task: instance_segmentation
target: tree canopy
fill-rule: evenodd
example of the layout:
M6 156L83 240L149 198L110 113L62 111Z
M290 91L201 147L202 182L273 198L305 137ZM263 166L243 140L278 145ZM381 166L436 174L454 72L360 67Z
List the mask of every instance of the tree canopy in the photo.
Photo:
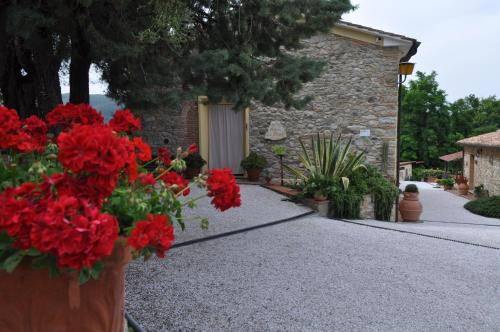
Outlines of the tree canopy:
M102 72L102 79L109 84L109 95L128 106L144 108L178 104L197 95L204 94L215 100L222 98L233 101L238 109L248 106L252 100L259 100L266 104L283 103L287 106L301 107L307 100L292 97L303 84L318 76L322 67L322 62L294 55L290 51L301 47L300 40L316 33L328 31L345 13L353 9L350 0L100 0L9 1L0 1L0 90L6 105L18 109L23 116L34 114L42 115L61 101L59 74L62 69L69 73L71 103L88 102L89 67L94 63Z
M410 81L403 91L401 139L401 160L423 160L426 166L440 166L439 156L461 150L455 143L460 139L494 131L500 129L500 101L495 97L481 98L471 95L451 103L447 101L445 91L440 88L437 79L437 72L427 73L417 72L415 80Z

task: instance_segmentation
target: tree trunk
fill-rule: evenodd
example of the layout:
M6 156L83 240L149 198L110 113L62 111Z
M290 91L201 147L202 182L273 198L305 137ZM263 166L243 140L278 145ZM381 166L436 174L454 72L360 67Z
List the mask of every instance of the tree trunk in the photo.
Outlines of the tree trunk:
M89 103L89 70L91 65L90 46L86 40L80 27L77 27L77 30L73 36L71 42L71 60L69 73L70 85L70 102L75 104L84 103Z

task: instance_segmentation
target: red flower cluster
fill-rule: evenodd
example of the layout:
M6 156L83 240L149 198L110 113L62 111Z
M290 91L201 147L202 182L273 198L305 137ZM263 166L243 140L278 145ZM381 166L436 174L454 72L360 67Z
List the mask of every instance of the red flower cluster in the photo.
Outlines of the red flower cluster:
M196 144L192 143L194 144L191 144L188 148L188 152L191 154L197 153L198 150Z
M189 186L189 182L182 177L182 176L175 172L169 171L164 174L160 177L163 182L175 193L179 193L179 192L183 191L183 196L185 196L189 195L191 189L187 188Z
M158 150L158 159L167 167L169 167L171 163L171 157L170 152L167 148L163 147L159 147Z
M236 182L235 178L232 174L231 170L226 168L222 169L214 169L210 171L207 181L208 196L213 198L211 202L215 207L222 211L224 211L232 207L238 207L241 205L240 190Z
M148 214L148 220L140 221L136 223L135 227L128 238L128 242L132 248L139 252L146 248L151 248L155 249L157 256L161 258L165 257L165 252L170 248L174 239L174 231L173 227L169 222L168 217L164 215L156 215Z
M32 183L26 183L19 187L8 189L0 194L0 208L2 212L0 216L0 230L5 230L9 236L17 238L13 246L20 249L34 248L43 253L54 254L57 258L57 265L62 268L72 268L79 270L85 266L90 268L100 259L111 254L118 235L118 224L116 219L111 215L100 213L98 208L91 205L86 201L70 196L61 195L56 199L50 190L45 192Z
M141 123L139 118L135 118L131 111L127 109L123 110L119 110L115 111L113 118L109 122L110 127L116 132L120 133L124 132L128 134L141 129Z
M0 106L0 122L2 125L0 129L0 149L13 149L20 152L43 152L47 143L47 132L48 130L46 124L36 116L32 116L22 121L19 118L18 114L14 109L10 109Z
M73 127L69 132L60 134L57 141L59 148L59 160L64 167L76 173L84 172L106 176L113 176L118 174L124 167L127 162L129 151L129 143L127 138L121 138L115 135L109 127L103 126L78 125Z
M64 105L61 104L55 107L52 111L47 114L47 123L52 127L58 127L64 131L71 129L75 125L101 125L105 122L103 116L88 104L74 104L68 103Z

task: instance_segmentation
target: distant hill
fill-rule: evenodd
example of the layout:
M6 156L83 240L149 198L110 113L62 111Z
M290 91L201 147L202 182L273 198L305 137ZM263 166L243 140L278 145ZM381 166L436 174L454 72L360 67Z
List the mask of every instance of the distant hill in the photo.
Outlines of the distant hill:
M90 105L103 114L106 121L110 119L113 115L114 111L122 107L116 103L116 101L104 95L98 94L90 94ZM69 101L69 93L62 94L63 102L66 103Z

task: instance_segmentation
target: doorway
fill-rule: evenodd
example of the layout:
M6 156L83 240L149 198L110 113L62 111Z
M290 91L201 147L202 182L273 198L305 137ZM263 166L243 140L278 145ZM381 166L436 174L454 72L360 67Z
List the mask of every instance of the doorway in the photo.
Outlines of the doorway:
M243 111L234 111L231 104L210 104L208 113L209 145L208 147L210 156L208 162L209 169L216 168L228 168L232 170L233 174L243 174L240 164L245 155L245 115Z

